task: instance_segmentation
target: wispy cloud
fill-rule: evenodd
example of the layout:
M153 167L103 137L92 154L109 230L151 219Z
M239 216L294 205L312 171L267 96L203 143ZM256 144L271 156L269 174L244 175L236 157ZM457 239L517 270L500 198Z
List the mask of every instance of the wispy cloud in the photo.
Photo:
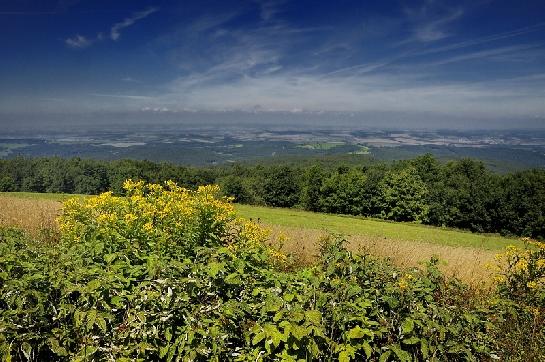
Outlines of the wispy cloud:
M185 79L180 79L172 83L167 92L149 101L148 106L175 109L191 107L202 110L223 111L245 110L284 111L302 110L307 111L319 111L368 112L385 111L414 113L419 112L431 112L435 114L456 114L461 116L492 117L521 116L531 114L545 114L545 108L542 101L543 92L531 92L526 83L513 84L509 89L500 84L495 85L474 83L444 82L434 84L415 81L413 77L395 77L386 75L342 76L324 78L310 74L281 73L273 76L251 77L241 78L235 81L215 83L209 81L200 83L193 79L190 83Z
M509 54L518 53L524 52L528 50L541 48L544 44L524 44L522 45L516 45L500 47L471 52L466 53L452 56L432 62L427 63L425 64L429 66L436 65L443 65L453 63L473 60L490 59Z
M76 49L80 49L85 48L91 45L94 41L89 39L84 36L77 34L72 37L65 39L65 43L68 47Z
M136 83L143 83L140 80L132 78L133 77L128 76L126 77L125 77L121 79L123 82Z
M109 38L114 41L116 41L120 38L122 30L132 25L138 21L145 18L160 9L153 7L148 8L148 9L134 13L129 17L120 22L116 23L111 27L110 32ZM103 32L98 32L95 36L90 38L79 34L73 36L65 39L65 44L69 47L75 49L81 49L86 48L97 42L103 41L107 38Z
M452 12L444 17L437 19L427 23L421 24L415 28L415 35L418 40L425 42L436 41L445 38L449 36L448 32L445 30L445 26L455 20L462 16L463 11L459 9Z
M111 39L115 41L118 40L121 35L121 30L130 26L137 22L137 21L145 18L154 12L158 11L158 8L152 7L145 10L134 13L129 17L120 22L113 25L110 31L110 35Z
M485 44L497 41L511 38L520 36L541 30L545 27L545 22L541 22L533 25L520 28L511 31L503 32L498 33L465 41L459 42L437 47L432 48L418 52L418 55L423 55L451 51Z
M408 20L412 27L413 35L409 41L414 40L426 43L440 40L446 38L451 35L448 28L451 23L458 19L464 14L464 10L460 8L449 9L451 8L444 9L440 8L434 1L427 1L425 4L418 8L406 8L405 10Z
M263 21L269 21L273 19L277 14L281 12L281 6L288 0L256 0L256 1L260 7L260 15Z

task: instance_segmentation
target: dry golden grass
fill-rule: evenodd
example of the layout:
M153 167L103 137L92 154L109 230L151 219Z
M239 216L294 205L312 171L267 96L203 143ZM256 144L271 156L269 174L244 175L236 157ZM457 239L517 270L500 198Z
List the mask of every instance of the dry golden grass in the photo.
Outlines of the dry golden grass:
M55 219L60 213L62 203L52 200L42 200L24 199L16 197L2 196L0 199L0 226L7 226L18 227L27 231L34 236L39 236L46 232L55 231L57 227Z
M486 263L493 263L496 252L479 248L447 246L430 243L361 235L346 235L349 249L358 252L366 252L372 255L388 258L395 264L401 267L408 267L419 266L424 261L428 260L433 256L437 256L441 261L440 269L447 275L457 277L474 286L487 286L491 280L491 271L486 267ZM56 230L57 226L55 220L60 213L62 205L59 201L42 199L28 199L2 195L0 199L0 225L20 227L28 231L35 236L43 236L44 231ZM317 242L328 234L323 230L273 225L263 225L271 230L270 243L281 248L285 252L294 256L300 264L309 264L313 262L318 252Z
M488 287L491 282L491 272L487 265L494 262L494 257L497 252L482 249L467 247L458 247L439 245L428 243L385 238L367 237L363 235L347 235L346 238L348 242L348 248L356 252L364 252L381 257L388 258L395 264L401 267L418 267L435 255L440 259L440 269L448 276L454 276L475 287ZM265 226L271 230L271 244L281 247L284 252L292 255L303 264L308 264L313 262L318 252L317 242L328 234L321 230L269 225Z

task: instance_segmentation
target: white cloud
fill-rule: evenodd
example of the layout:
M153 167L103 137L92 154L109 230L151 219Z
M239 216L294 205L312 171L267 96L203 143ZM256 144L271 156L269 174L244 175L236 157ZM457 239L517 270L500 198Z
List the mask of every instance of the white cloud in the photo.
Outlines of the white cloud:
M179 107L190 107L202 110L222 111L227 110L255 110L257 106L266 111L289 111L295 109L310 111L373 112L378 111L405 112L427 112L453 115L498 117L515 116L524 116L532 114L545 114L545 107L543 100L542 81L530 88L527 82L510 82L508 87L501 83L471 83L449 82L425 83L412 76L369 75L321 77L317 75L284 73L253 78L243 77L235 81L214 83L210 79L209 75L200 82L197 75L187 78L181 78L173 82L166 93L154 98L152 107L168 107L172 109Z
M76 34L75 36L66 39L65 42L66 45L72 48L77 49L85 48L89 46L93 43L93 40L91 40L82 35Z
M489 59L493 59L497 57L512 54L519 54L532 49L536 49L540 48L540 45L530 44L524 44L520 45L516 45L500 47L465 53L448 57L434 62L427 63L426 65L443 65L452 63L459 62L474 60Z
M443 8L440 3L436 3L432 1L427 1L424 5L418 8L406 8L405 11L409 23L411 23L413 35L408 41L416 41L425 43L437 41L451 36L448 29L450 24L462 16L465 12L460 8L453 9L449 8Z
M448 24L462 16L463 11L459 9L453 11L449 14L443 17L419 24L415 29L415 38L422 42L427 42L436 41L450 36L445 28Z
M134 13L129 17L120 22L113 25L110 31L110 35L111 39L115 41L118 40L121 34L121 30L128 27L132 25L139 20L143 19L155 12L159 9L152 7L145 10L138 12Z
M110 40L116 41L120 38L122 30L132 25L139 20L143 19L155 12L158 11L158 8L153 7L142 11L134 13L129 17L120 22L115 24L111 27L110 34ZM75 49L80 49L88 47L94 43L102 41L106 39L106 37L103 32L99 32L92 38L90 38L77 34L65 40L65 44L69 47Z
M462 49L470 47L482 45L493 42L520 36L530 33L538 31L545 27L545 22L542 22L529 26L517 29L510 31L498 33L487 36L472 39L465 41L432 48L426 50L420 51L418 55L423 55L444 52Z

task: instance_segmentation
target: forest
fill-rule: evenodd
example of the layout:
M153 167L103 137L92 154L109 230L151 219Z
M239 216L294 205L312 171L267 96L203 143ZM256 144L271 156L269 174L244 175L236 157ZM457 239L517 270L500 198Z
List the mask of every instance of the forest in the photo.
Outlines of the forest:
M134 160L105 161L75 158L29 158L19 157L0 161L0 191L16 191L81 194L97 194L110 190L117 195L124 195L123 182L127 179L156 183L171 180L188 189L195 189L200 185L219 184L224 195L233 197L235 202L247 204L294 208L337 214L357 215L396 221L416 222L437 226L451 227L480 232L532 237L538 239L545 239L545 170L534 169L505 174L494 173L478 160L466 159L441 163L429 153L410 160L391 162L383 162L368 160L357 163L341 162L335 158L311 159L262 164L240 163L224 166L194 167Z

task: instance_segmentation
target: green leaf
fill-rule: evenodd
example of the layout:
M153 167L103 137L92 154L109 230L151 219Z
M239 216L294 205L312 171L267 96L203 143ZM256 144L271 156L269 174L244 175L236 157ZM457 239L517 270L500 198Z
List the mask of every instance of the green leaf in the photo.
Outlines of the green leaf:
M255 345L261 342L266 336L265 332L261 331L254 336L252 340L252 345Z
M363 342L361 345L366 355L367 359L370 359L373 351L372 348L368 342Z
M393 351L388 350L381 354L380 359L379 357L379 362L386 362L390 356L392 352Z
M290 302L294 299L295 295L290 293L285 293L283 297L286 302Z
M123 303L124 299L122 297L118 296L115 296L111 298L111 299L110 303L117 307L123 307Z
M88 357L94 354L98 349L97 347L93 346L84 346L78 353L74 361L86 361Z
M315 325L320 325L322 321L322 315L320 311L316 310L308 310L310 311L305 311L305 319L309 322Z
M282 307L283 306L283 302L281 298L272 296L270 297L269 297L265 300L265 304L263 308L264 312L275 312L279 311Z
M241 279L239 274L235 272L234 272L225 277L225 281L227 284L236 285L240 285L241 283Z
M412 345L416 344L420 342L420 338L414 336L403 340L402 342L407 345Z
M357 326L348 331L347 336L347 337L349 340L354 339L358 339L362 338L367 335L372 336L372 332L368 329L363 329L359 326Z
M107 324L105 319L101 316L98 316L96 319L96 323L101 330L102 332L106 332L107 328Z
M350 361L350 357L347 351L341 351L339 354L338 358L339 362L348 362Z
M429 350L427 341L426 339L422 339L420 340L421 346L421 350L423 358L427 358L429 354Z
M87 313L87 322L86 326L87 330L91 330L93 327L93 326L95 323L97 315L97 311L96 310L92 310Z
M170 342L172 339L172 330L169 326L167 329L166 327L165 333L165 337L168 342Z
M2 343L1 345L0 343L0 356L2 361L5 362L10 362L12 361L11 352L11 347L10 345L6 343Z
M27 360L29 360L31 359L32 349L31 345L27 342L23 342L21 348L22 351Z
M160 358L164 358L167 354L169 350L170 345L166 345L159 348L159 356Z
M58 340L52 337L48 339L48 340L51 351L55 354L59 356L67 356L68 354L65 348L61 346L60 345Z
M92 280L87 284L86 289L89 292L91 292L97 289L101 286L102 282L98 279L93 279L95 280Z
M392 345L389 347L394 353L402 362L406 361L410 361L412 360L411 356L408 352L403 350L399 345L395 344L396 345Z
M109 264L115 259L117 255L114 253L110 254L106 254L104 257L104 261L108 264Z
M207 269L207 273L212 277L216 277L219 273L219 272L224 270L225 264L220 262L211 262L210 264L209 262Z
M403 322L402 327L403 334L408 334L412 332L414 328L414 322L412 319L408 318Z

